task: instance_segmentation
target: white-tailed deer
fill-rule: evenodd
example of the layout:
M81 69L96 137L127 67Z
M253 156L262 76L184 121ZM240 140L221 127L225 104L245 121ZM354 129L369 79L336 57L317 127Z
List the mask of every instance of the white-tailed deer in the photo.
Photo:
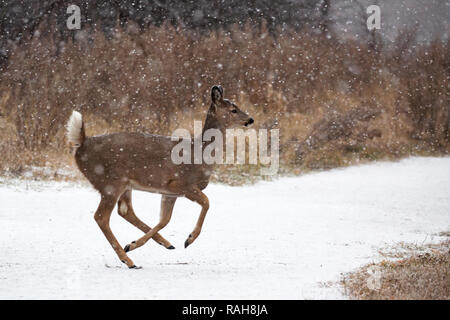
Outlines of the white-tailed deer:
M101 195L101 200L94 217L99 226L121 261L131 268L137 268L133 262L125 253L143 245L151 238L168 249L175 249L172 245L158 233L170 220L175 202L177 198L183 196L197 203L202 207L200 215L194 229L185 242L185 247L189 246L199 235L207 212L209 208L209 200L202 190L208 185L213 165L201 164L174 164L171 160L171 151L178 142L172 141L171 137L138 133L116 133L91 137L86 137L81 114L74 111L68 122L67 129L68 140L76 147L75 156L76 162L79 169ZM203 132L209 129L219 129L225 137L225 129L240 126L248 126L253 123L253 119L243 112L233 103L223 98L223 90L221 86L214 86L211 91L212 102L203 127ZM132 189L162 194L160 213L160 220L155 227L151 228L139 219L134 213L131 201L131 193ZM112 232L109 224L110 216L117 202L119 215L146 234L122 248ZM204 146L208 143L202 142Z

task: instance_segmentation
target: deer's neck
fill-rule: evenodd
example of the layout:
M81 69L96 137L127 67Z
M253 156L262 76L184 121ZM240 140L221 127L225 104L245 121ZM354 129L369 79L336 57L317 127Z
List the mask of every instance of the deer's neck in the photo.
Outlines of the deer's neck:
M222 144L221 148L225 148L226 144L226 129L218 119L212 106L209 108L206 119L203 127L202 134L202 150L205 150L206 147L212 143L214 143L216 138L215 137L211 139L213 141L207 141L203 140L205 136L205 132L210 129L214 129L219 130L222 136ZM204 168L205 167L207 172L211 173L211 172L215 166L215 164L204 164Z
M202 136L203 137L205 132L210 129L215 129L219 130L222 134L223 138L225 138L225 129L218 119L212 107L210 107L203 127Z

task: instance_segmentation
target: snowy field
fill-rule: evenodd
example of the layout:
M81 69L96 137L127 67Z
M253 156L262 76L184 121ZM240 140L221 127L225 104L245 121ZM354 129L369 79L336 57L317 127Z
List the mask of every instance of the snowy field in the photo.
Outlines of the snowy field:
M421 244L440 241L438 232L450 230L450 158L411 158L392 163L386 162L316 173L243 187L231 187L223 185L211 185L204 191L209 197L211 205L201 236L186 250L182 245L193 228L201 207L183 198L177 200L171 222L161 233L177 248L169 251L152 241L129 255L143 269L131 270L120 262L93 219L100 196L91 188L82 184L5 181L0 182L0 299L76 299L80 298L95 299L290 299L345 298L339 285L323 286L323 282L338 281L341 274L378 259L378 249L403 241ZM137 215L150 226L154 226L159 216L159 195L134 191L134 205ZM124 245L141 236L141 232L121 218L115 209L110 225L120 243Z

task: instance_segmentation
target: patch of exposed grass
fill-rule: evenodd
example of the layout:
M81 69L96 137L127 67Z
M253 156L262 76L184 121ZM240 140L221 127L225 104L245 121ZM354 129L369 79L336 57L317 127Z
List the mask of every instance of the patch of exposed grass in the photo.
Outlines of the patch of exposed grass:
M341 282L346 294L352 299L375 300L450 300L450 240L437 244L424 246L401 243L396 254L389 253L388 256L397 258L403 256L403 258L393 261L389 260L384 260L378 263L369 264L356 271L344 275Z

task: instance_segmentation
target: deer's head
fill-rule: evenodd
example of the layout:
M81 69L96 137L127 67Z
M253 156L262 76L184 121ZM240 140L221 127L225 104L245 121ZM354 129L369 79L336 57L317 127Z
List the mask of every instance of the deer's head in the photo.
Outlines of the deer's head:
M247 127L254 123L254 119L244 112L239 109L237 105L223 97L223 89L221 85L217 86L213 86L211 92L212 103L211 106L211 110L222 127L227 128Z

